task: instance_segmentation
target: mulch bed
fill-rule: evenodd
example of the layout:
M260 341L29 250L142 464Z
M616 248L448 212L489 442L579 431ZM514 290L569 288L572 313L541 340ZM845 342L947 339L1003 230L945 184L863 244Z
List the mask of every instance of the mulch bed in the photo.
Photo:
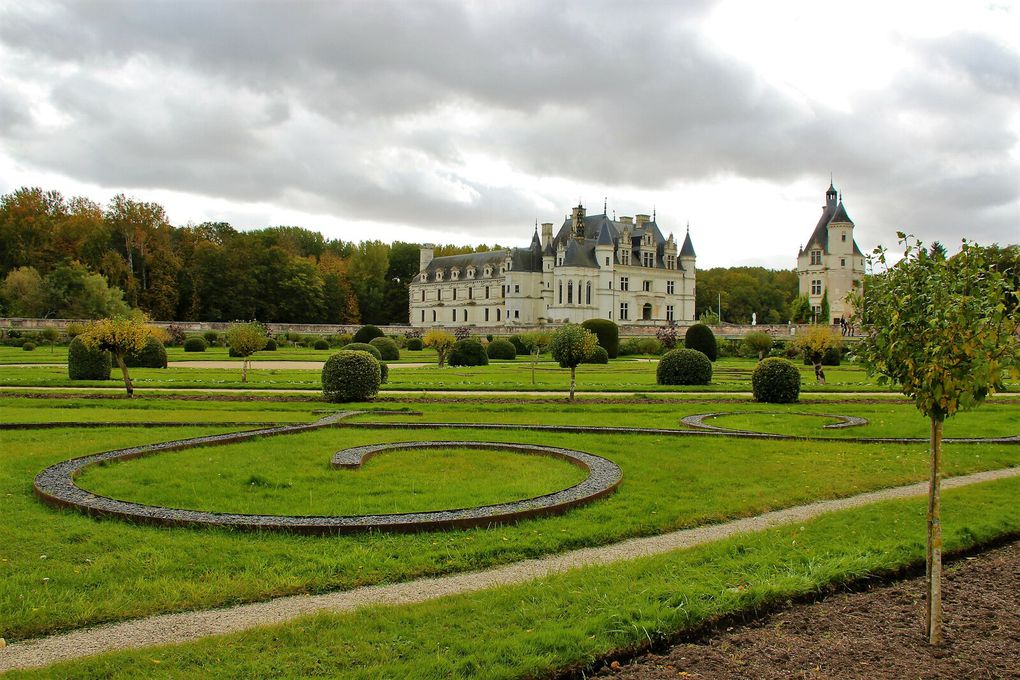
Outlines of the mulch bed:
M762 678L1020 678L1020 542L958 561L946 569L943 594L945 644L938 648L929 647L922 634L924 578L905 581L863 592L834 595L820 602L796 606L760 621L736 626L698 640L679 644L660 654L647 654L622 665L615 662L599 672L598 677L635 679L668 678Z

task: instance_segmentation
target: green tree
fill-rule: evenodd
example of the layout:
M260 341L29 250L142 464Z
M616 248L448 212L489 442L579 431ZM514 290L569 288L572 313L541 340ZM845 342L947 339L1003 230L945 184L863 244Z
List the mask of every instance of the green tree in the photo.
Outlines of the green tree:
M447 356L457 341L454 336L440 329L432 329L427 332L423 339L423 345L436 351L438 356L438 365L441 369L445 364Z
M144 315L139 314L129 317L105 318L90 322L83 332L77 336L88 350L105 350L110 352L121 370L128 398L133 397L133 386L124 357L131 352L140 352L145 346L149 338L153 336L153 330L148 324Z
M802 324L811 321L812 313L809 296L805 295L799 295L789 303L788 308L789 320L797 324Z
M760 362L764 358L766 353L771 349L773 342L772 337L767 333L759 331L754 331L747 334L744 338L743 342L749 351L757 355Z
M130 311L123 299L123 293L119 288L109 286L106 279L100 274L90 273L88 269L78 261L63 263L54 268L44 279L44 288L46 296L46 316L61 318L82 319L93 319L126 315Z
M549 348L553 358L558 362L561 368L570 368L571 374L569 400L574 401L576 380L576 368L591 356L598 344L597 335L577 324L567 324L553 333Z
M830 323L831 310L828 295L828 290L824 289L823 295L820 306L820 312L819 317L817 320L818 323L826 324Z
M387 245L379 241L361 242L352 256L348 271L350 280L357 296L363 323L384 323L385 312L383 304L386 285L386 276L389 266L388 253L389 249Z
M9 272L0 288L0 299L4 301L8 316L34 318L42 317L46 310L46 295L43 280L38 271L32 267L20 267Z
M961 252L948 259L903 233L897 233L905 254L898 263L890 266L886 251L879 247L869 259L875 271L862 294L854 292L852 301L861 312L865 336L858 351L863 364L882 382L893 381L914 402L918 410L930 419L930 477L927 522L927 591L926 631L930 644L941 644L941 466L943 423L959 411L979 405L989 393L1002 389L1006 375L1020 376L1020 313L1007 303L1017 292L1016 283L996 267L995 251L964 241Z
M51 353L53 352L55 344L60 339L60 333L58 329L53 327L45 327L40 332L40 337L51 347Z
M532 384L536 385L536 371L538 360L541 354L548 350L552 337L550 333L542 331L533 332L521 334L520 338L529 355L531 370Z
M825 376L822 366L822 362L827 352L840 349L843 341L842 336L827 324L819 324L810 326L807 332L796 339L794 344L813 365L817 384L825 384Z
M246 382L247 374L250 367L251 356L256 352L265 348L268 338L268 334L264 325L256 321L244 323L240 322L231 324L225 334L227 343L231 350L242 358L242 382Z

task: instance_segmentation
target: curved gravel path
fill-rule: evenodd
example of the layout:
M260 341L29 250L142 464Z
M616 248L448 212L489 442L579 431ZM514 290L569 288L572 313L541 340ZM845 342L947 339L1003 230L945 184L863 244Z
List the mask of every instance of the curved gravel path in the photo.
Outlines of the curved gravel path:
M701 545L748 532L758 532L780 525L810 520L825 513L859 507L887 500L922 496L927 493L927 481L839 499L820 501L719 524L699 527L598 547L582 549L481 571L343 591L313 596L291 596L228 608L162 615L73 631L68 633L11 644L0 650L0 671L38 667L117 650L192 641L205 637L242 631L261 626L284 623L300 616L323 612L346 612L369 606L413 604L443 597L524 582L591 565L604 565ZM942 488L951 489L983 482L1020 476L1020 466L945 479Z

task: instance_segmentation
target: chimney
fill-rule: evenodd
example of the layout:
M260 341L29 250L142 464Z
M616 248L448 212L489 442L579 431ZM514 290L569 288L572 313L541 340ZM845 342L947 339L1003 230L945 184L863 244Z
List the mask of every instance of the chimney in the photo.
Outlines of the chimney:
M434 257L434 244L423 244L420 248L420 263L419 272L424 271L433 259Z
M640 226L650 221L650 216L646 214L637 214L635 217L637 226Z
M621 216L619 219L620 222L627 225L632 225L633 221L632 217L628 216Z
M541 236L543 248L545 248L549 246L552 240L552 235L553 223L542 223L542 234Z

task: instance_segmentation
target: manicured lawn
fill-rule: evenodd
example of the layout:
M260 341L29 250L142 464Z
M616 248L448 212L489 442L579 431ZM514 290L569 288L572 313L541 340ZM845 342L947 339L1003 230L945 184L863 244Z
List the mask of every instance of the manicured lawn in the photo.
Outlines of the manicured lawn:
M159 498L169 502L199 502L212 510L274 503L273 508L298 513L326 506L337 485L355 479L350 472L325 471L330 454L341 447L370 443L430 439L504 441L563 446L604 456L621 465L625 479L615 495L563 515L498 528L409 535L372 534L330 538L145 527L112 520L97 520L44 507L31 493L32 478L44 467L66 458L134 444L195 436L202 428L70 429L0 432L0 497L4 502L4 523L0 525L0 636L15 640L52 631L152 613L214 606L290 593L315 592L481 568L545 554L745 516L821 498L830 498L925 479L926 445L853 445L846 442L781 442L693 437L600 435L472 430L407 431L336 428L222 447L175 452L119 464L95 472L94 483L123 484L116 491L134 498ZM131 401L132 418L139 408L194 409L213 420L262 421L277 411L296 416L321 404L218 402ZM500 422L500 412L548 423L568 411L561 403L503 404L459 403L430 410L430 416ZM946 445L947 476L1020 464L1020 446ZM678 409L645 404L595 406L587 420L601 424L647 420L651 409L662 409L661 420L676 424ZM65 400L24 399L43 421L49 408L67 412ZM96 409L119 409L120 401L96 400ZM998 414L999 421L1012 421L1018 405ZM413 477L435 473L426 459ZM500 494L512 491L506 478L498 480ZM280 487L247 483L259 476ZM825 404L817 407L843 412L842 406ZM358 499L337 500L355 508ZM982 412L960 415L958 422ZM704 404L683 405L706 410ZM213 456L221 467L208 465Z
M801 525L784 526L683 551L602 567L590 567L520 585L445 598L412 606L367 609L349 614L307 616L294 622L181 645L120 652L15 676L64 678L207 677L327 677L362 678L541 677L562 668L581 668L614 651L642 648L736 612L753 612L783 603L792 597L813 595L847 582L923 565L924 498L915 498L826 515ZM947 492L944 497L944 538L949 553L1020 531L1020 480L1010 479Z

